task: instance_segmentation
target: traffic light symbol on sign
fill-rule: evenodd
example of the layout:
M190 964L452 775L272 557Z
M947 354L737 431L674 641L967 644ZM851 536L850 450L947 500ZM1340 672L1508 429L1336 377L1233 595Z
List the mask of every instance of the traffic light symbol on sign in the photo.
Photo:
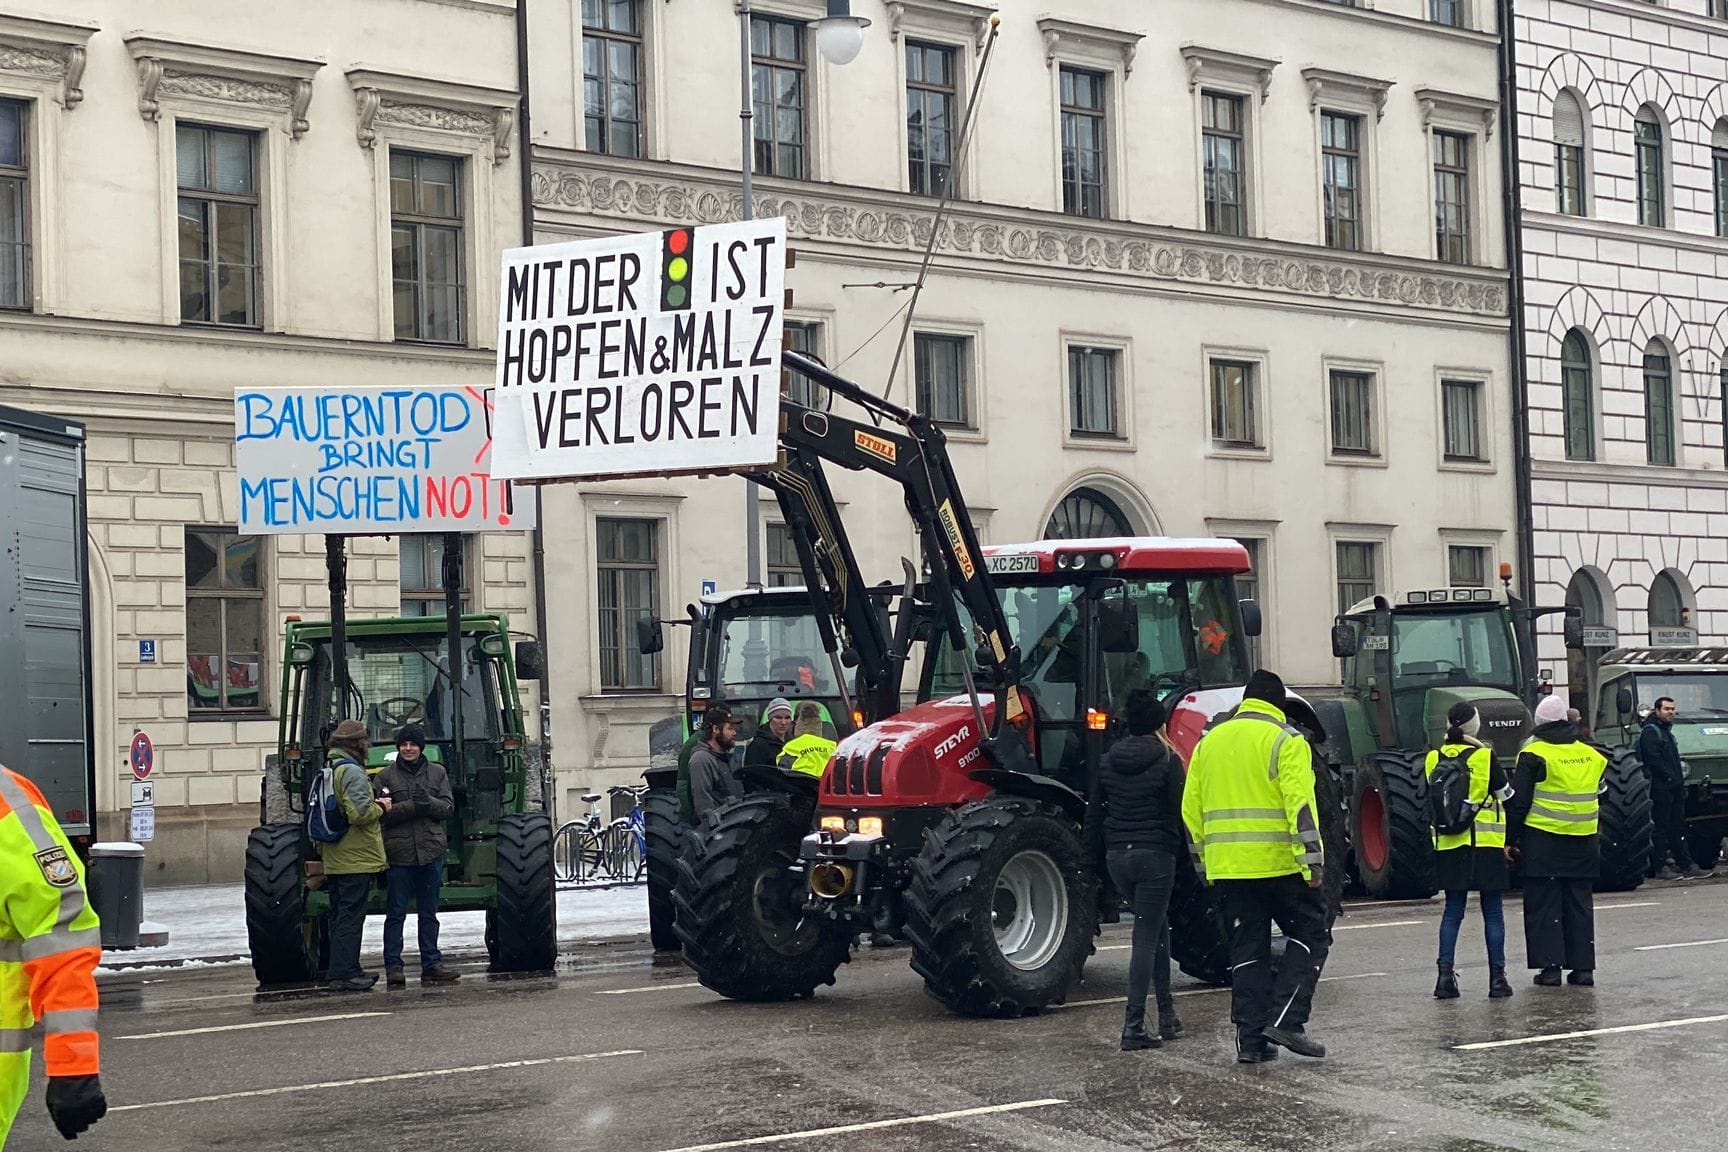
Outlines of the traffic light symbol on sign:
M663 245L661 291L661 311L686 310L690 306L693 246L691 229L672 229L663 233Z

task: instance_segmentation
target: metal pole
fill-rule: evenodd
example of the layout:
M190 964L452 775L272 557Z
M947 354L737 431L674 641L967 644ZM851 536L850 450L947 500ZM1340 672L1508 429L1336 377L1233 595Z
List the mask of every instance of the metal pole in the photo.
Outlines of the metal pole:
M442 582L445 595L446 629L450 681L451 707L448 729L451 741L451 762L446 766L452 778L459 782L467 780L463 772L464 760L463 687L465 670L462 647L462 611L461 590L463 574L463 536L458 533L445 533L443 537Z
M753 220L753 77L751 43L751 24L752 12L750 0L739 0L740 46L741 190L741 219ZM759 489L753 481L746 480L746 584L759 586L762 582L761 521Z
M334 723L346 718L350 694L350 679L346 648L346 598L347 590L345 544L345 536L337 534L326 534L326 560L330 606L331 654L333 678L336 695L335 715L329 719Z

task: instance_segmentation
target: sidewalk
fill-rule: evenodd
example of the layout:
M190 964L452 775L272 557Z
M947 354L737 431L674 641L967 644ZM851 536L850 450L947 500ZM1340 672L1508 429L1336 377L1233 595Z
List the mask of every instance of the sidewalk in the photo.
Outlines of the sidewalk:
M164 947L104 951L104 967L186 961L213 963L249 963L242 884L147 889L144 901L144 922L168 929L170 943ZM556 895L560 942L643 935L648 931L646 888L642 885L607 888L561 888ZM440 947L447 952L484 951L484 916L482 912L441 913ZM381 954L383 917L368 916L362 949L369 954ZM411 952L414 940L414 917L411 912L404 933Z

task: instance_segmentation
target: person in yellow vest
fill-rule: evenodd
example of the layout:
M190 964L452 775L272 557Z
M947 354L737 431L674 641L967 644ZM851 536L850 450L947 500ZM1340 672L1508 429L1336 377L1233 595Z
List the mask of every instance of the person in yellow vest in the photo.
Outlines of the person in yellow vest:
M1505 975L1503 892L1510 886L1508 863L1503 850L1506 844L1504 802L1513 794L1504 771L1489 748L1477 738L1481 719L1474 705L1461 701L1448 711L1449 727L1439 747L1426 754L1425 774L1431 782L1442 763L1466 766L1469 802L1476 812L1470 829L1452 834L1435 833L1435 879L1447 896L1440 926L1436 999L1456 999L1460 995L1455 972L1455 950L1471 890L1477 892L1489 956L1489 998L1505 998L1514 995Z
M64 1138L71 1141L103 1117L108 1109L99 1079L98 992L93 973L101 959L99 920L87 900L82 867L41 793L31 782L0 765L0 1146L4 1146L12 1125L26 1097L30 1075L30 1040L34 1025L41 1023L47 1079L46 1102L52 1120Z
M1218 894L1229 933L1232 967L1232 1019L1237 1027L1237 1062L1259 1063L1276 1057L1275 1044L1303 1056L1324 1057L1326 1047L1306 1035L1294 1012L1300 993L1311 993L1329 949L1326 901L1322 889L1323 850L1309 744L1285 718L1285 686L1276 675L1262 668L1251 675L1235 715L1212 728L1195 748L1184 787L1182 814L1200 870ZM1286 949L1274 972L1270 946L1270 923L1276 922L1286 938Z
M1521 862L1524 895L1523 906L1528 968L1537 969L1535 985L1560 986L1562 966L1570 970L1566 982L1587 987L1594 984L1593 884L1599 873L1598 824L1599 798L1608 761L1605 755L1581 740L1576 726L1566 718L1566 705L1556 696L1545 696L1536 707L1536 726L1520 753L1514 777L1515 793L1507 808L1507 859Z
M815 702L805 701L797 705L792 736L781 749L776 762L780 768L819 777L826 768L837 745L835 741L825 737L821 710Z

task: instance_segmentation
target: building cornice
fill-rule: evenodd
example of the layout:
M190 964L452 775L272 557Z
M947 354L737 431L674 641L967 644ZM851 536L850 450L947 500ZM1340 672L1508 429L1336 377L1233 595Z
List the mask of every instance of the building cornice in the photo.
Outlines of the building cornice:
M1377 119L1383 118L1388 92L1393 82L1365 76L1320 68L1311 67L1303 69L1301 74L1307 86L1311 111L1316 110L1327 98L1335 99L1341 96L1354 99L1372 105Z
M1636 484L1672 488L1728 488L1728 471L1679 467L1663 467L1644 464L1597 461L1568 461L1532 458L1532 478L1580 482Z
M59 81L61 105L69 111L84 99L81 83L86 61L86 44L98 30L97 24L0 13L0 73L18 73L41 80Z
M312 79L325 62L320 58L297 57L209 44L155 33L135 31L125 34L124 41L137 66L140 91L138 107L142 118L153 122L159 118L161 97L171 95L220 104L235 104L276 109L286 114L288 131L296 140L309 129L307 114L313 91Z
M1701 233L1642 225L1626 221L1610 221L1592 217L1579 217L1543 210L1524 208L1522 215L1526 227L1548 232L1583 236L1656 247L1666 247L1728 257L1728 239Z
M1437 119L1471 122L1479 121L1486 138L1491 140L1498 119L1499 105L1495 99L1419 86L1415 91L1424 130L1432 128Z
M1494 33L1455 27L1424 19L1383 12L1370 8L1337 3L1333 0L1245 0L1249 2L1289 9L1297 9L1307 13L1337 18L1367 21L1405 30L1414 34L1438 36L1463 41L1497 52L1499 39Z
M1058 56L1079 53L1081 58L1103 63L1119 56L1125 75L1130 74L1138 47L1145 34L1048 16L1044 16L1035 21L1043 39L1047 67L1053 67Z
M443 363L452 367L495 366L496 350L463 348L226 329L195 325L166 325L117 320L44 315L21 312L0 312L0 341L12 340L15 334L35 334L51 337L75 336L121 339L141 345L154 344L213 348L255 353L261 351L399 361L421 364Z
M935 253L1025 274L1106 273L1139 287L1178 286L1185 291L1214 290L1287 301L1320 301L1488 319L1506 318L1506 272L1367 253L1346 255L1312 246L1250 238L1233 238L1127 221L1093 221L1061 214L972 203L952 204L935 244ZM536 149L531 183L538 223L570 223L614 232L622 222L643 227L719 223L739 219L741 203L734 175L712 169L619 159L553 149ZM783 216L794 242L821 242L917 258L929 240L933 211L911 207L903 193L836 185L757 179L754 203L757 217Z
M1267 99L1272 73L1281 62L1275 59L1263 58L1188 42L1179 48L1185 63L1189 89L1191 93L1207 80L1217 78L1253 86L1258 92L1262 104Z
M374 124L385 123L453 132L492 139L495 164L501 164L511 155L510 138L519 97L516 91L442 80L413 74L383 71L356 64L345 73L356 97L358 142L370 150L379 138Z
M1652 3L1647 0L1563 0L1569 5L1580 8L1605 12L1673 27L1682 27L1703 33L1721 36L1725 30L1721 20Z
M967 3L960 0L886 0L890 41L898 42L905 28L907 15L911 15L914 28L931 27L948 29L955 34L963 32L971 36L977 48L982 49L988 36L991 18L998 11L994 5Z

